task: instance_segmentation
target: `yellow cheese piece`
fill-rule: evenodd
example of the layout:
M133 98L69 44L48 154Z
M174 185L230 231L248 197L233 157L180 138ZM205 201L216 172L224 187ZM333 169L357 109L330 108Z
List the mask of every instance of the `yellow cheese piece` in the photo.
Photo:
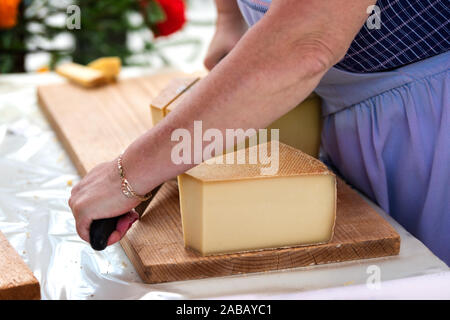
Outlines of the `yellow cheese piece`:
M108 82L112 82L115 81L121 70L121 61L119 57L103 57L98 59L97 59L88 64L88 67L98 70L102 72L106 78Z
M279 169L277 174L273 176L260 175L262 164L232 164L219 164L203 163L178 177L180 196L180 205L185 246L193 249L203 255L210 255L325 243L332 238L336 214L336 182L334 174L320 161L290 146L280 143L279 156ZM254 146L246 149L248 159L248 151L259 146Z
M177 78L172 80L165 89L162 90L159 95L154 98L150 106L153 126L154 126L166 116L166 108L175 100L193 85L193 84L200 79L197 77L191 77L187 78Z
M56 68L56 72L62 76L72 81L85 87L93 87L105 83L106 79L102 72L79 64L73 63L67 63L62 65L61 65Z
M314 157L318 158L321 140L322 119L321 116L321 101L320 97L313 93L308 98L286 114L271 124L267 129L275 129L279 129L279 141L301 150L306 153ZM270 139L270 130L268 133Z

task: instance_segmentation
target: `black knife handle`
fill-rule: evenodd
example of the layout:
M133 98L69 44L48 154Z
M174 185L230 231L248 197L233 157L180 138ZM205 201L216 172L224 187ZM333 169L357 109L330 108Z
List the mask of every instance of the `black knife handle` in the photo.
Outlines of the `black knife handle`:
M90 226L90 241L91 247L95 250L100 251L104 250L107 246L108 240L110 236L116 229L117 223L121 217L125 216L127 213L123 214L123 215L111 218L107 218L103 219L93 220ZM162 184L155 188L152 192L152 196L147 200L140 203L135 209L139 216L143 216L142 215L149 204L161 187Z
M108 241L109 237L116 229L116 225L119 220L123 215L117 217L93 220L90 226L90 241L91 247L95 250L100 251L104 250L107 246Z

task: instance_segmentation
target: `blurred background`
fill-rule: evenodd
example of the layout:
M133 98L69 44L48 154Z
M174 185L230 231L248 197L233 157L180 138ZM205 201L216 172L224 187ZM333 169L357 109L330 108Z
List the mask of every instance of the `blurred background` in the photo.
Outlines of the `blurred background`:
M0 73L41 72L53 70L55 66L64 61L70 61L86 64L99 57L110 56L120 57L124 66L143 66L152 67L173 66L182 69L192 69L201 68L202 60L214 31L216 15L213 1L209 0L0 0Z

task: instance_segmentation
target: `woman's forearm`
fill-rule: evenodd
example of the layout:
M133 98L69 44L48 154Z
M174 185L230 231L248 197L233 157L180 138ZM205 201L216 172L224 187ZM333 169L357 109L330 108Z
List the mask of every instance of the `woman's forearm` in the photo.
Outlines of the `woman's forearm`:
M273 1L272 7L263 19L244 35L236 46L195 88L170 115L137 140L127 149L123 160L128 172L128 179L132 181L137 192L144 193L161 183L193 167L194 163L176 165L171 160L171 150L178 142L171 141L172 132L179 128L187 129L193 137L194 120L202 120L203 131L212 128L219 129L225 137L225 129L233 129L264 128L294 107L314 90L324 73L342 57L354 36L362 25L366 16L366 6L375 1L347 0L312 1L294 0ZM330 22L341 24L341 28L334 30Z

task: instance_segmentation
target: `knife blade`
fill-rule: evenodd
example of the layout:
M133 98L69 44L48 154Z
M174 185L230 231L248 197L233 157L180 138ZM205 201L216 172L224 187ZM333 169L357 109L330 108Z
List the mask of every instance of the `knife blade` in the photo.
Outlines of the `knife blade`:
M116 229L117 224L120 218L124 216L129 213L122 214L124 215L111 218L93 220L90 226L90 243L91 247L95 250L100 251L104 250L107 246L108 240L110 236ZM158 192L162 185L162 184L153 189L152 194L150 198L142 202L137 206L134 209L139 216L140 219L147 208Z

